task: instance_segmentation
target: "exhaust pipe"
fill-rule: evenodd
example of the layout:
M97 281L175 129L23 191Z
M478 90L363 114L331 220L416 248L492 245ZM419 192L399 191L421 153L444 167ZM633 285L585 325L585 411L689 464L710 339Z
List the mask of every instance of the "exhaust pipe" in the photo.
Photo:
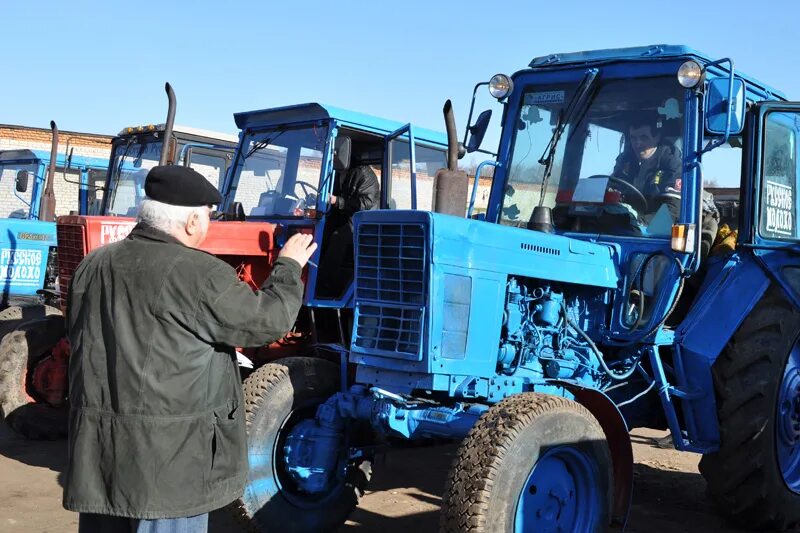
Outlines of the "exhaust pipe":
M446 100L443 110L448 142L447 169L440 169L436 174L434 181L433 211L463 217L466 211L468 182L466 174L458 170L458 160L461 153L461 146L457 138L457 133L451 101Z
M165 85L165 90L168 97L168 110L164 133L164 140L161 154L159 162L161 166L174 163L174 158L170 156L172 155L171 144L176 108L176 99L175 94L170 84L167 82Z
M457 132L451 100L448 99L445 103L443 109L448 145L448 170L453 171L457 171L457 164L459 153L459 142L457 136Z
M41 200L39 216L39 220L50 222L55 221L55 216L56 200L54 192L54 183L58 144L58 129L54 120L50 122L52 142L51 143L50 160L47 175L45 187Z

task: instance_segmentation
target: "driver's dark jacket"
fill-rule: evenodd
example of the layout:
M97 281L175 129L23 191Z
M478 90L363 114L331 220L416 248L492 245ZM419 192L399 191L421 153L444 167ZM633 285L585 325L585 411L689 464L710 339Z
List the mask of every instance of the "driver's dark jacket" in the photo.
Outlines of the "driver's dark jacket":
M367 165L360 165L348 170L341 179L335 180L333 193L338 199L331 212L331 225L336 226L350 221L355 212L376 209L380 207L380 187L378 179L373 170Z
M145 519L185 517L205 513L223 506L241 496L245 483L247 463L242 387L233 347L259 346L283 336L293 325L302 302L303 288L299 263L287 258L278 258L267 281L257 293L239 280L233 268L210 254L184 246L167 234L139 224L125 240L95 250L81 262L71 282L67 323L71 352L69 371L70 414L69 421L69 457L64 486L64 507L71 511Z
M653 198L665 192L668 187L679 191L681 187L678 181L681 177L682 163L680 150L671 145L660 145L650 158L640 163L636 154L626 151L618 155L612 175L626 181L635 187L647 198Z

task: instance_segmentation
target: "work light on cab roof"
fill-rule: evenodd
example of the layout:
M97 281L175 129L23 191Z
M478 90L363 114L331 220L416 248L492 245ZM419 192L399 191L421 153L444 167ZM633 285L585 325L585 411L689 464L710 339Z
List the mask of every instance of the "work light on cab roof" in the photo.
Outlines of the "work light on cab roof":
M677 75L680 85L686 88L693 88L700 82L703 72L701 66L695 61L689 60L680 65Z
M145 126L144 125L127 127L121 130L118 135L127 135L137 133L151 132L164 129L164 124L156 125L150 124Z
M513 90L513 83L509 76L502 74L496 74L491 79L489 83L489 91L492 96L498 100L502 100L508 96Z

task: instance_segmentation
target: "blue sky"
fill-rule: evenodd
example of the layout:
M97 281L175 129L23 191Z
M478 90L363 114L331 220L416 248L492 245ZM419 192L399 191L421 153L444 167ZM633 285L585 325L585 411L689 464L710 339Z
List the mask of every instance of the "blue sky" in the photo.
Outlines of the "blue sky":
M509 0L505 2L370 1L216 2L120 2L0 0L0 14L5 23L1 38L4 75L0 87L0 122L45 127L54 118L62 129L114 134L126 125L163 121L167 109L163 83L170 80L178 96L177 123L235 133L232 112L316 101L442 130L441 106L448 97L454 102L459 130L464 127L473 85L500 71L510 73L525 67L532 57L557 52L661 43L685 44L713 56L734 58L736 67L785 92L791 98L800 100L800 70L794 66L800 53L800 1L768 0L759 5L741 1L710 1L632 2L559 0L555 2ZM478 109L492 105L485 95ZM495 141L497 136L490 132L485 147Z

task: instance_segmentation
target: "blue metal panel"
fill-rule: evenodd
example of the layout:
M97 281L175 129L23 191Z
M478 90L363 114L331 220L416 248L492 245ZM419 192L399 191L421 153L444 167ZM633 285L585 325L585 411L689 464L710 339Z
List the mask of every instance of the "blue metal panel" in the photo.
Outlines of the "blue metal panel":
M402 127L403 123L321 104L317 103L306 103L297 105L254 111L235 113L234 118L237 125L241 130L249 128L256 129L291 123L331 119L335 120L341 124L385 135ZM443 146L447 145L446 135L440 132L415 127L414 133L418 140Z
M47 261L50 247L56 247L56 227L55 223L15 219L0 219L0 281L2 285L4 297L13 296L35 296L37 290L41 289L44 285Z
M575 284L617 289L619 279L613 259L611 247L567 238L563 236L438 214L432 214L434 263L509 274Z
M697 426L697 435L689 435L690 439L710 443L719 443L719 435L711 368L724 347L769 286L769 278L755 259L748 254L735 254L726 260L711 262L703 284L691 310L676 331L676 343L679 344L686 382L678 385L706 393L702 397L687 402Z

